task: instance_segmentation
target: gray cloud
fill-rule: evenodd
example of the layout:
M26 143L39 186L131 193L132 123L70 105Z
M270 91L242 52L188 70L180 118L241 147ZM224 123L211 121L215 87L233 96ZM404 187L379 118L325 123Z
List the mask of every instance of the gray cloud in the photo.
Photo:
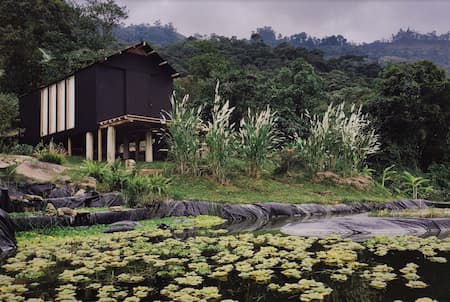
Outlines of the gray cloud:
M314 1L274 0L241 0L132 0L117 0L121 5L125 5L129 10L129 18L125 23L152 23L159 18L163 23L172 22L179 32L186 35L191 35L195 33L206 34L214 33L227 36L235 35L242 38L248 38L252 30L265 25L270 25L278 32L284 35L289 35L304 31L312 35L320 37L333 34L342 34L350 40L357 42L368 42L384 38L388 38L400 28L412 28L422 32L428 32L435 30L439 33L450 31L450 20L448 16L450 9L450 1L437 1L431 0L415 1L399 0L395 1L383 0L374 1L356 0L338 0L332 1L318 0Z

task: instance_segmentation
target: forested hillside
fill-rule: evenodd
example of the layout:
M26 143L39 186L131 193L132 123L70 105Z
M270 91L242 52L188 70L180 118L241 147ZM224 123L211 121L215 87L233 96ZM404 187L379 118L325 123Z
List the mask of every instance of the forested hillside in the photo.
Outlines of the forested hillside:
M350 55L366 56L370 59L384 65L389 62L400 62L407 61L411 62L419 60L429 60L446 70L447 75L450 71L450 32L439 35L434 32L426 34L422 34L410 29L405 30L401 29L389 39L367 43L358 44L352 43L342 35L333 35L322 38L315 37L303 32L287 36L278 35L273 28L268 26L257 28L251 36L250 40L257 41L261 41L273 47L286 43L296 47L303 47L309 49L321 49L324 53L325 57L334 57ZM158 46L167 46L185 39L183 35L179 34L173 24L162 24L159 20L152 24L143 24L124 26L119 26L114 29L114 34L118 41L125 44L131 44L146 41Z

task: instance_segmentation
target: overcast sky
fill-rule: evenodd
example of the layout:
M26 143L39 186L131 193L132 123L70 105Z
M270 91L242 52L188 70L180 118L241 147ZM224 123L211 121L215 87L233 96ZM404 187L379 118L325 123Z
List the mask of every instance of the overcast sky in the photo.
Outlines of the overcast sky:
M435 30L439 33L450 32L450 1L420 0L327 0L220 0L115 0L121 4L127 6L130 14L126 24L151 23L158 19L163 23L172 22L179 32L188 36L195 33L206 34L214 33L227 36L237 36L241 38L249 38L252 30L265 25L271 25L279 34L288 35L304 31L314 36L321 37L334 34L343 34L348 40L356 42L368 42L390 37L401 28L412 28L424 33Z

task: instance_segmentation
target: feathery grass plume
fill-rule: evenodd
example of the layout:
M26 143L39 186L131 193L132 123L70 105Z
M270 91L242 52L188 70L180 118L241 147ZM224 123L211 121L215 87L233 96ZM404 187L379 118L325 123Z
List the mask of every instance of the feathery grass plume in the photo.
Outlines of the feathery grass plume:
M262 166L264 162L267 158L271 150L275 148L280 139L275 129L276 117L276 113L271 111L270 107L268 105L267 108L258 113L252 112L249 107L246 117L245 115L240 122L239 136L241 141L240 151L242 156L246 161L248 165L248 175L252 177L259 177Z
M345 174L352 174L360 172L368 155L378 152L380 148L377 135L371 125L368 115L362 113L361 106L357 110L354 105L351 107L348 115L344 111L345 102L338 105L330 104L322 117L306 115L310 124L309 130L310 134L307 139L298 138L296 144L301 155L311 172L326 171L333 171Z
M200 116L202 108L189 108L188 103L189 99L189 95L185 95L181 102L177 100L174 93L171 98L171 102L172 108L171 112L163 111L162 116L163 120L167 121L168 128L165 132L169 147L169 155L176 164L178 172L182 174L186 174L190 173L194 174L198 174L198 152L200 145L200 138L199 134L202 123Z
M231 115L235 108L229 106L229 101L226 101L222 106L221 102L221 98L219 94L219 81L217 81L215 92L214 104L211 113L211 121L206 124L206 135L205 140L208 148L206 157L212 173L215 178L222 183L224 183L226 179L226 169L227 162L232 154L234 146L234 124L230 124Z

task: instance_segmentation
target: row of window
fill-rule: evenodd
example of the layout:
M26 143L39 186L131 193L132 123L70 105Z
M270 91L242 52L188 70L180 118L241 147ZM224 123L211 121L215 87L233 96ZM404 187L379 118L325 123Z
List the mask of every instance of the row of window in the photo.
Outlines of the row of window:
M44 136L58 132L70 129L75 127L75 77L71 75L71 77L41 89L41 94L40 129L41 136Z

